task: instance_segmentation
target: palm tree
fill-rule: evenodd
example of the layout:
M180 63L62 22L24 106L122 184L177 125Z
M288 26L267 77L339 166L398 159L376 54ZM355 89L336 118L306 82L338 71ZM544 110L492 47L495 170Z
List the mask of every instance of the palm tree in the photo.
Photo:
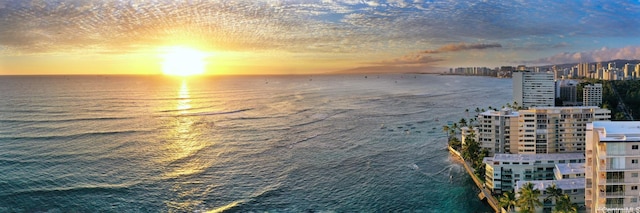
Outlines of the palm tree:
M447 125L443 125L443 131L447 133L447 139L450 140L449 131L450 131L450 127Z
M516 203L516 201L514 193L513 193L509 191L503 193L503 197L502 195L499 199L499 203L501 207L506 209L507 212L511 212L512 208L515 207Z
M546 188L545 190L545 194L547 195L545 199L546 201L550 201L552 198L557 202L560 197L563 196L563 192L562 189L558 188L556 184L554 183Z
M459 128L458 124L454 122L450 127L450 133L452 137L454 137L458 134L456 134L457 130L459 130Z
M540 194L540 190L536 189L533 188L533 184L529 182L525 183L518 193L519 197L517 199L517 207L519 207L521 212L531 212L529 213L535 212L535 208L538 207L542 206L542 202L540 202L539 198Z
M560 213L576 213L578 208L578 205L574 203L571 202L571 199L569 195L568 194L564 194L558 198L555 208L553 212Z
M459 122L460 125L458 126L463 127L467 126L467 121L463 118L461 118Z

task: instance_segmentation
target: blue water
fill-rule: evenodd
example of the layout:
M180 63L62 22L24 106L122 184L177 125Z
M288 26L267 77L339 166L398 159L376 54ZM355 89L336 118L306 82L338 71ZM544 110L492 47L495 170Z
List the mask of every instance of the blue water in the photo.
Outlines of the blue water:
M492 210L477 199L477 192L463 168L449 157L441 126L467 116L465 109L498 107L511 101L511 80L495 78L404 74L399 75L272 76L220 77L182 79L158 76L0 76L0 212L199 212L203 211L256 212L488 212Z

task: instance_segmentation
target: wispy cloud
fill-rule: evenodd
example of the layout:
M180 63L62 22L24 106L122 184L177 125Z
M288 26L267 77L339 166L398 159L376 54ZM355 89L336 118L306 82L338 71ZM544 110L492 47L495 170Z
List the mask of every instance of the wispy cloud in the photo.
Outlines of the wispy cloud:
M423 51L422 53L427 54L432 54L450 52L454 52L468 50L476 50L492 48L498 48L502 47L502 45L497 43L486 44L480 43L476 44L456 43L454 44L448 44L436 49Z
M418 0L295 0L289 1L255 0L213 1L203 0L184 1L94 0L68 0L50 1L0 0L0 45L6 47L5 54L30 54L77 51L114 52L136 51L142 48L179 43L193 44L212 50L239 51L272 51L296 53L357 55L362 58L377 58L382 54L395 53L399 56L404 53L422 49L427 54L507 47L511 47L508 41L515 39L529 39L548 47L575 47L585 45L571 42L577 38L612 39L640 34L640 27L635 27L640 21L638 2L620 1L587 2L578 0L551 2L542 0L522 1L495 1L477 0L461 1L439 0L428 1ZM398 58L396 63L427 62L445 60L416 55L411 59ZM527 54L515 58L526 60ZM489 41L493 43L474 43L478 41Z

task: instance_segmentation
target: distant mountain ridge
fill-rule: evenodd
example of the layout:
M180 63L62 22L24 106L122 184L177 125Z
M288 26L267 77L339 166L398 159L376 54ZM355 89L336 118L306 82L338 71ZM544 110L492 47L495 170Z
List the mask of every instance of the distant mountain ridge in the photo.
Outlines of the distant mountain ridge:
M448 70L447 68L435 67L429 67L421 66L423 67L401 66L369 66L365 67L359 67L332 72L329 74L383 74L390 73L388 74L397 73L441 73Z
M626 63L634 64L638 64L640 63L640 59L617 59L615 60L600 62L583 62L585 63L594 64L598 63L602 63L602 66L606 68L609 63L615 63L615 67L618 68L622 69ZM542 71L543 70L547 70L547 69L551 70L551 67L556 66L559 68L568 68L576 66L576 65L580 63L567 63L565 64L559 64L551 65L537 66L540 67Z

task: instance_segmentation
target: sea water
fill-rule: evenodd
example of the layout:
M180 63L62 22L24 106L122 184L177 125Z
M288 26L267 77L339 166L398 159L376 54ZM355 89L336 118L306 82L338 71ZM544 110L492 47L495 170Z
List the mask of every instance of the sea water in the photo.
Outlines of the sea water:
M472 118L476 108L499 107L511 101L511 80L484 77L399 74L395 75L342 75L242 76L179 78L156 76L0 76L0 212L322 212L491 212L477 197L478 191L462 167L452 159L446 149L446 136L441 127L449 122Z

